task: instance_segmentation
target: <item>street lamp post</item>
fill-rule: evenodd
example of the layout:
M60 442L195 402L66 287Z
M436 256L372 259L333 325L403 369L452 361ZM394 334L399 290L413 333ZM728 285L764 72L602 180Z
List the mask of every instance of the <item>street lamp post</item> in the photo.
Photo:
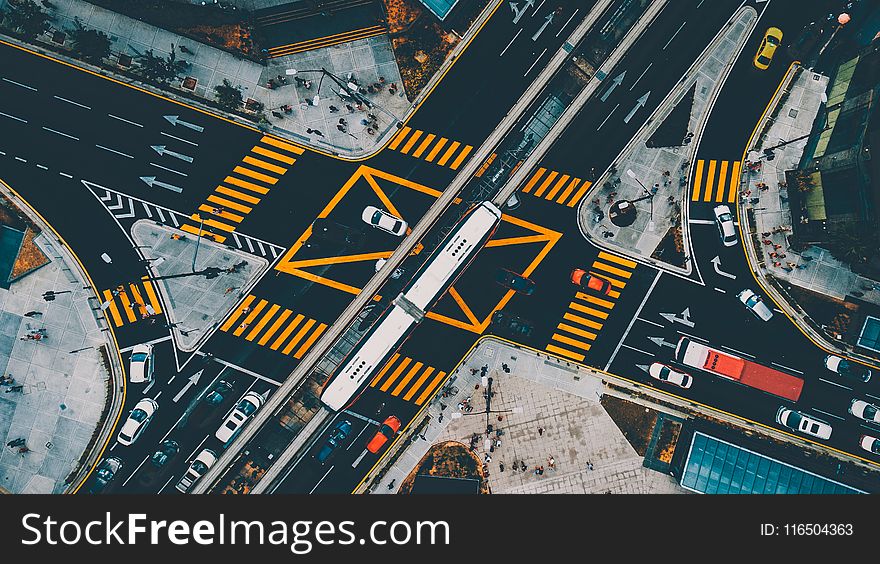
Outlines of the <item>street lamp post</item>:
M636 181L643 190L645 195L639 198L632 200L625 200L631 204L648 199L650 204L648 230L653 231L655 227L653 220L653 199L655 194L653 193L642 183L631 169L627 169L626 172L627 176ZM633 208L633 214L635 209Z
M194 255L192 261L191 270L194 274L196 271L196 261L200 245L200 241L202 237L202 229L204 222L204 220L199 213L198 217L200 222L199 227Z

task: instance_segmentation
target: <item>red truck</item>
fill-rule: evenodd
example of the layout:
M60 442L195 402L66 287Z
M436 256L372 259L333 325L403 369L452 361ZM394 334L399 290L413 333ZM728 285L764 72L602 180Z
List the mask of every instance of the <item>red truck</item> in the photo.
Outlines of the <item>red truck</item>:
M804 382L802 379L781 371L764 366L692 341L687 337L682 337L676 346L675 357L679 363L709 372L737 382L792 401L797 401L801 394Z

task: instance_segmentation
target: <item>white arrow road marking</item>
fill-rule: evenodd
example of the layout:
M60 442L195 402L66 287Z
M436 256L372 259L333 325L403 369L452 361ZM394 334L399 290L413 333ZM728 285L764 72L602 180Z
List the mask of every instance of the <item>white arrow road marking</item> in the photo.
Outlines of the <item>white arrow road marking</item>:
M650 94L650 90L648 92L638 99L634 107L624 119L624 123L629 123L630 120L641 107L645 106L645 105Z
M626 75L626 71L624 71L613 79L611 85L602 96L600 99L603 102L607 100L607 99L616 88L618 86L622 83Z
M173 402L178 402L188 390L192 387L197 384L204 370L202 369L197 372L189 377L187 384L173 397Z
M172 116L167 115L162 116L174 126L180 125L191 129L198 132L203 132L205 128L179 119L179 116L175 115Z
M693 327L696 325L690 319L690 315L689 308L687 308L678 316L671 313L660 313L660 315L668 321L672 323L680 323L689 327Z
M720 267L721 261L719 256L715 256L711 261L714 267L715 272L719 275L732 279L737 279L736 275L723 271L722 271Z
M653 337L649 336L648 339L658 346L663 347L676 348L676 344L666 342L663 337Z

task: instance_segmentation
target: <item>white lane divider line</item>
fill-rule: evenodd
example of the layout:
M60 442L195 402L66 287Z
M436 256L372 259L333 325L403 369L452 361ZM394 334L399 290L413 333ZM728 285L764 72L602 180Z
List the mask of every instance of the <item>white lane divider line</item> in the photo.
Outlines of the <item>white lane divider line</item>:
M173 169L165 167L156 163L150 162L149 164L151 165L165 170L185 177L189 175L186 174Z
M521 32L522 28L521 29L517 31L517 32L505 48L500 54L499 56L503 56Z
M69 99L65 98L55 95L54 98L85 109L91 110L92 108L88 106Z
M580 8L577 8L572 15L565 23L560 29L558 33L557 31L556 37L559 37L562 32L565 28L572 20L578 12Z
M37 168L39 168L43 170L48 170L48 167L45 166L41 164L36 164Z
M687 23L683 21L681 25L669 40L664 46L662 50L665 50L668 46L681 30L684 26Z
M134 157L125 153L106 147L105 146L96 144L95 146L100 149L108 151L128 158L133 159L134 159Z
M132 125L143 128L144 127L143 125L112 114L107 114L108 116L112 118Z
M16 155L15 160L25 163L27 163L27 160L17 156Z
M548 48L544 48L544 49L541 54L537 57L533 63L526 72L523 76L527 76L529 73L535 66L541 58L546 52Z
M65 133L60 131L56 130L43 126L42 129L71 139L79 141L80 140L79 138Z
M19 121L23 123L28 123L27 120L8 114L1 112L0 111L0 115Z
M163 135L194 146L198 146L198 143L169 134L164 132L160 132L160 135Z
M4 77L2 80L6 82L34 91L37 91L37 89L28 85L18 82L12 80Z
M629 90L632 91L635 86L651 67L654 63L652 61L639 76L636 80L631 86Z
M67 178L72 179L73 177L73 176L67 173L63 172L59 172L59 176L60 175Z

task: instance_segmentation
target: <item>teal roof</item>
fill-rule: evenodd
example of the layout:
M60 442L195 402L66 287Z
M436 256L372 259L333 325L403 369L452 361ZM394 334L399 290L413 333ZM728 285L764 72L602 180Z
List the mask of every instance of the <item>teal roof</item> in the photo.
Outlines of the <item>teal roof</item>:
M865 492L796 467L700 432L694 432L680 485L696 493L720 494L853 494Z
M457 4L458 0L420 0L422 4L426 6L431 12L441 20L444 20L452 10L455 5Z

